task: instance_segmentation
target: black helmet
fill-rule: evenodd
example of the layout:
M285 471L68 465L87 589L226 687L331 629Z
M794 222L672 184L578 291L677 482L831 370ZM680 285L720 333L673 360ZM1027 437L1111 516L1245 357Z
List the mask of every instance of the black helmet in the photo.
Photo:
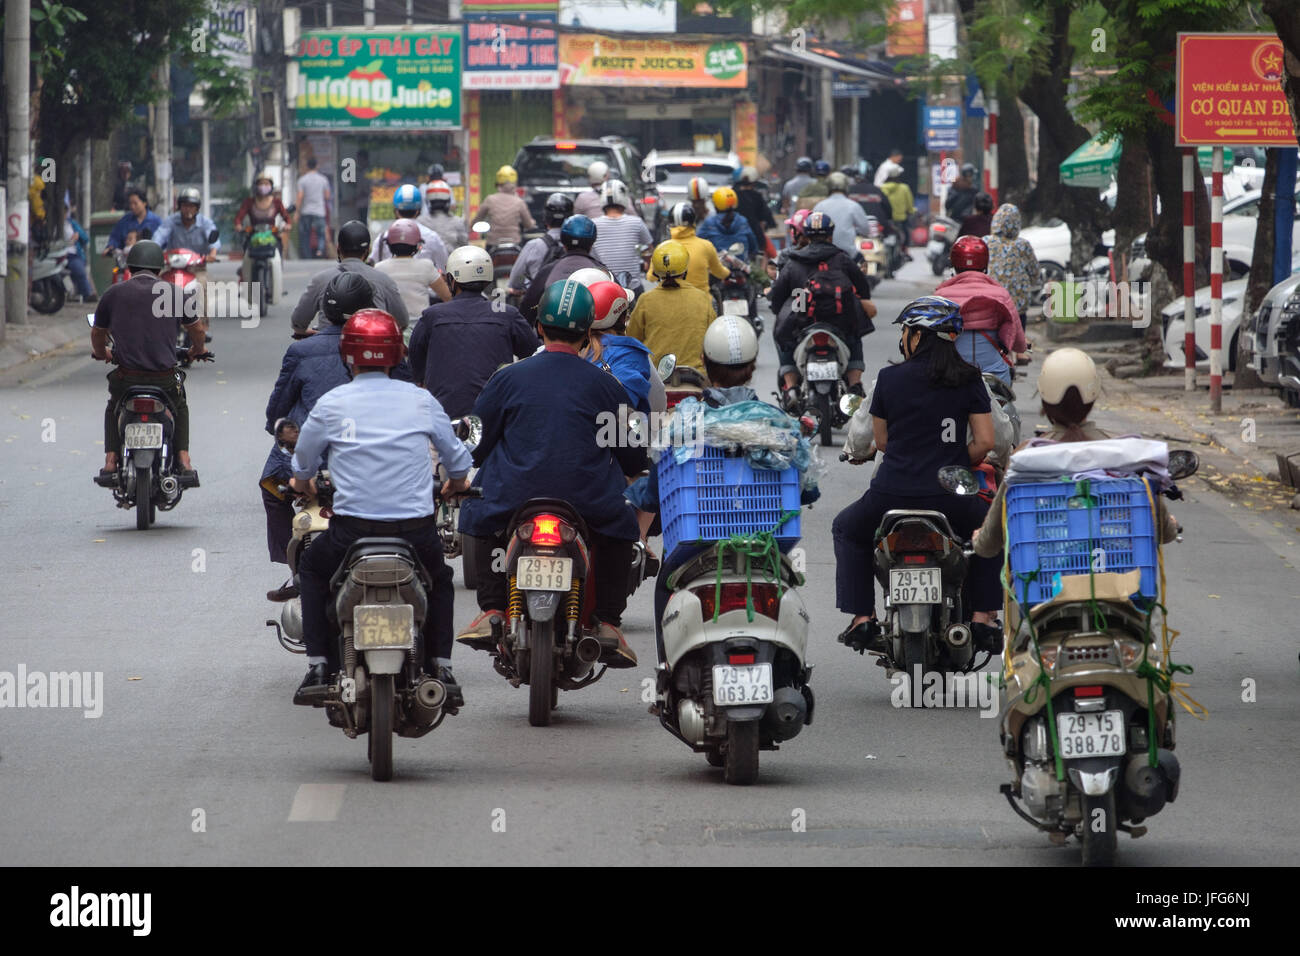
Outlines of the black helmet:
M960 169L961 175L965 176L973 180L977 174L977 170L974 164L970 163L964 163Z
M351 272L340 272L330 280L321 298L321 312L332 324L343 325L347 317L361 310L375 306L372 287L369 281L359 273Z
M128 252L126 261L127 269L133 272L146 271L157 273L164 268L164 255L161 246L152 240L138 240Z
M853 164L847 164L840 167L839 172L850 178L850 182L858 177L858 167Z
M977 212L984 213L991 213L993 210L993 201L991 195L984 192L980 192L975 196L974 203L974 207Z
M561 193L552 193L545 202L545 217L547 226L561 226L566 219L573 214L574 202L571 196Z
M342 253L364 254L369 249L371 241L370 233L365 224L357 220L350 220L339 229L337 236L337 249Z
M596 238L596 227L594 222L588 217L584 215L573 215L565 219L561 228L560 240L563 246L568 249L590 250Z
M429 166L427 172L428 178L435 181L444 179L445 173L443 166L439 163L434 163Z
M802 173L810 173L813 169L813 162L810 157L802 156L796 160L796 171Z

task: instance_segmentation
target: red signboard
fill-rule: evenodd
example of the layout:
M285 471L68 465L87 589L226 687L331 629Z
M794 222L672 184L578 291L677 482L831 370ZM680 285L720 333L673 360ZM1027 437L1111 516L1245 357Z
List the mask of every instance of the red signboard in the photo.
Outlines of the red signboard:
M1267 34L1215 34L1179 33L1177 41L1177 64L1176 139L1179 146L1212 145L1297 146L1296 131L1282 87L1284 50L1278 36Z

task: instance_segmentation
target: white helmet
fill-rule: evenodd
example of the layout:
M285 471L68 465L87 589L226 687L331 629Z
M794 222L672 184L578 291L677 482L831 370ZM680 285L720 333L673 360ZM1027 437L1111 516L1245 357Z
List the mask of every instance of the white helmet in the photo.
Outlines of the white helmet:
M569 278L580 283L585 287L589 287L592 283L603 281L613 281L613 276L605 270L594 267L587 267L577 270L570 275Z
M630 200L628 188L621 180L612 179L605 182L601 188L601 197L602 207L615 206L626 208L630 205Z
M448 257L446 270L459 285L491 281L495 275L491 256L482 248L470 245L457 247Z
M731 314L714 319L706 331L703 342L704 357L716 364L730 366L741 366L756 360L759 348L758 337L749 321Z
M1085 352L1076 348L1061 348L1050 353L1045 360L1037 384L1039 393L1045 403L1054 405L1061 402L1070 386L1076 388L1084 404L1095 402L1100 395L1101 387L1100 377L1094 362Z
M609 165L603 161L598 160L593 162L588 166L587 173L589 182L594 188L604 182L609 172Z

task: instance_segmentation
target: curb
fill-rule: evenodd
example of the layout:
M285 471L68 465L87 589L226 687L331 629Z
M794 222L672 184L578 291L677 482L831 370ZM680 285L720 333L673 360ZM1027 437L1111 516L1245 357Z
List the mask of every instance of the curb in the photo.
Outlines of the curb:
M84 338L88 341L87 325L84 316L39 326L20 324L8 324L5 329L5 343L0 348L0 372L4 372L54 351L73 341Z

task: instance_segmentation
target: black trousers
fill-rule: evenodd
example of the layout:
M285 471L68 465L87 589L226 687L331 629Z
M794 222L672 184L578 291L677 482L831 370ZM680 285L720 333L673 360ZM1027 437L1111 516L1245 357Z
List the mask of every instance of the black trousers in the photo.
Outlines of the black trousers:
M454 590L451 570L444 561L441 543L432 517L422 526L413 530L385 533L378 530L363 530L356 525L356 520L335 514L326 533L314 539L299 561L299 583L302 605L303 629L308 655L327 658L332 669L339 668L337 632L328 621L326 609L330 596L329 581L340 565L350 544L363 537L399 537L412 544L432 581L432 590L428 597L428 607L422 629L426 672L434 673L432 666L435 658L450 659L453 641Z
M634 541L612 538L592 531L588 540L595 575L594 616L604 623L620 626L622 613L626 609L629 573L634 553ZM506 538L504 533L497 536L476 538L477 601L481 611L495 610L505 612L508 601L508 580L504 570L493 570L494 562L499 569L504 562Z
M989 504L977 497L960 497L944 494L921 497L902 497L869 489L860 499L839 512L833 522L832 531L836 563L836 604L840 610L853 615L874 615L876 581L874 571L875 534L885 513L893 509L918 509L939 511L947 516L954 532L966 541L982 523ZM1000 559L973 557L970 561L964 588L965 608L974 611L995 611L1002 606L998 573Z
M286 549L292 535L292 521L295 513L291 503L278 498L262 487L261 494L266 514L269 560L273 563L287 564Z

